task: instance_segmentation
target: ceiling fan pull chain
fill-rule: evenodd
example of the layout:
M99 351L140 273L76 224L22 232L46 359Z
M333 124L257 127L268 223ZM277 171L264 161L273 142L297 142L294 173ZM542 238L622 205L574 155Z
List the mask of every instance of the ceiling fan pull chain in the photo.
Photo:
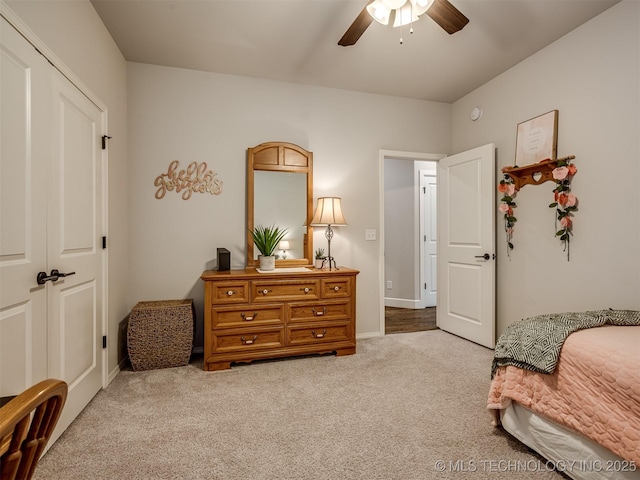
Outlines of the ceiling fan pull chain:
M410 26L410 30L409 32L411 36L414 32L413 27L413 10L414 6L413 1L410 0L410 19L411 17Z

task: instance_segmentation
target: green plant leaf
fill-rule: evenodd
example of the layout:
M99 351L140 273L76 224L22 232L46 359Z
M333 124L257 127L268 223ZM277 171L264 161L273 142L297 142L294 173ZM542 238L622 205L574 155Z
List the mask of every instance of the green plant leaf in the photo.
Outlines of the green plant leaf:
M513 243L509 242L508 241L508 245L509 249L514 249L514 247Z
M549 208L553 208L557 207L558 203L556 202L552 202L554 203L549 204Z
M267 256L273 255L279 243L285 236L288 232L287 228L283 229L276 226L271 226L265 227L261 225L257 225L250 233L256 247L262 255Z

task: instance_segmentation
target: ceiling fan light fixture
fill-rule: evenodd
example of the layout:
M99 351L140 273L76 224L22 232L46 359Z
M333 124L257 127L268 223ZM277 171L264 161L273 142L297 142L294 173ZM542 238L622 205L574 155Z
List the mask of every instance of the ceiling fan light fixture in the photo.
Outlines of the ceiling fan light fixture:
M395 17L393 27L398 27L407 25L416 21L419 19L411 3L407 2L402 8L395 11Z
M390 17L392 10L381 0L375 0L371 4L367 5L366 8L371 17L378 22L384 25L388 25Z
M387 6L390 10L396 10L401 8L407 3L409 3L409 0L380 0L383 4Z
M434 2L434 0L411 0L414 2L415 6L420 8L424 8L425 12Z
M413 6L413 10L415 17L419 17L425 13L431 7L435 0L410 0Z

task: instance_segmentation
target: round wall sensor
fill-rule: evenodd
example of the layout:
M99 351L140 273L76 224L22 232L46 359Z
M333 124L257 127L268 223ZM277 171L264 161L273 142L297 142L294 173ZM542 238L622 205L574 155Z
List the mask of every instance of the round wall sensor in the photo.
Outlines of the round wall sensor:
M472 121L474 121L479 120L477 119L481 118L483 112L481 107L475 107L471 110L470 117Z

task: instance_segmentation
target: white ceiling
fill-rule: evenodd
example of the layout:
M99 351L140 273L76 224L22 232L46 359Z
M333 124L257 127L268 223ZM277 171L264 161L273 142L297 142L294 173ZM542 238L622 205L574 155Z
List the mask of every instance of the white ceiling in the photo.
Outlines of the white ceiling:
M620 0L449 0L471 20L464 29L450 36L426 15L414 24L414 33L410 35L406 26L403 33L404 44L399 44L400 30L373 22L354 47L340 47L337 42L368 0L90 0L125 57L129 61L262 78L450 103L460 98L618 2Z

